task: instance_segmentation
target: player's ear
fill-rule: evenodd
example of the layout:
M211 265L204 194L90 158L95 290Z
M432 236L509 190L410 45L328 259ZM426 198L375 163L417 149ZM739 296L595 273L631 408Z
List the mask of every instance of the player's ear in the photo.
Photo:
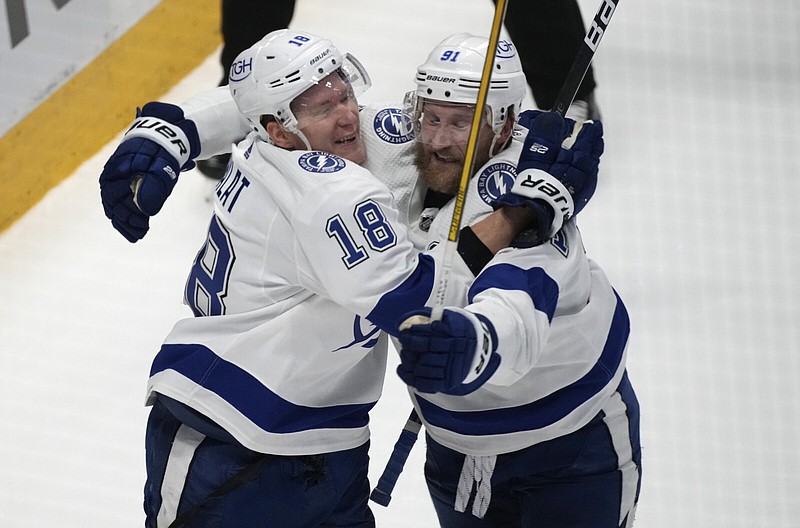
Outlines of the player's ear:
M295 139L294 134L291 133L278 122L275 119L268 116L262 116L261 121L271 140L276 146L286 149L291 149L295 147Z
M490 157L495 155L506 147L513 133L514 128L517 121L516 116L514 113L514 108L513 106L509 108L509 114L503 125L502 129L492 142L489 153Z
M502 145L506 143L512 135L514 127L517 121L516 108L512 107L509 110L509 115L504 124L502 129L497 143Z

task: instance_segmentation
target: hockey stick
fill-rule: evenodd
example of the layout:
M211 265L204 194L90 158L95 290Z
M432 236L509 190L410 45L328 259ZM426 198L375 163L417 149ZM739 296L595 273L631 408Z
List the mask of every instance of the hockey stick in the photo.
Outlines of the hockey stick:
M445 242L445 252L442 259L440 279L432 308L431 320L441 320L451 265L457 245L458 233L460 228L467 188L474 166L477 140L491 79L491 74L507 5L507 0L497 0L474 113L461 176L448 238ZM370 499L383 506L388 506L392 491L421 429L421 421L415 410L412 410L404 428L393 449L386 467L376 486L370 494Z
M582 81L590 65L596 51L617 6L620 0L603 0L597 12L594 17L577 55L556 98L552 111L564 116L572 103Z
M432 321L440 320L442 315L451 266L457 246L458 235L461 223L468 185L474 168L477 140L481 125L484 107L487 99L496 52L501 30L505 16L507 4L507 0L497 0L485 59L474 113L458 190L455 200L455 204L441 265L441 277L434 298L431 317Z
M619 1L620 0L603 0L584 39L585 46L581 47L565 79L552 110L563 116L572 103ZM505 0L498 0L496 7L493 28L494 45L490 38L475 115L473 121L468 148L470 159L469 167L465 164L461 178L457 201L448 238L449 252L445 254L445 259L452 259L463 212L463 204L474 161L474 151L481 114L478 110L485 102L492 65L486 65L490 62L489 50L496 49L499 29L505 14ZM391 499L391 493L416 440L421 426L421 421L415 410L413 410L395 446L385 469L369 498L377 503L386 507ZM438 320L441 316L447 283L446 277L440 281L436 299L438 305L433 306L431 319ZM449 264L452 260L447 260L449 273Z
M380 505L387 507L391 499L391 494L412 448L416 441L420 430L422 426L421 422L415 410L412 410L410 415L399 437L394 446L388 462L376 486L372 491L370 495L370 499Z

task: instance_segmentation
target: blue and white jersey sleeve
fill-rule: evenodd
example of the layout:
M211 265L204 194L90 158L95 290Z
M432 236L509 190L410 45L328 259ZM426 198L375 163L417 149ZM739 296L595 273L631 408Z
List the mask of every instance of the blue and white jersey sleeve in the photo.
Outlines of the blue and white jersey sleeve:
M495 328L500 364L480 388L464 396L411 394L429 433L439 442L464 453L483 455L510 452L575 431L594 417L619 384L624 373L629 327L628 315L624 305L599 267L585 256L576 223L570 220L552 241L536 248L502 250L481 273L470 288L468 310L487 317Z
M559 325L564 318L583 312L589 303L595 282L608 283L604 280L593 280L591 266L583 251L578 230L573 220L550 241L535 248L525 249L510 248L500 252L476 279L469 290L469 310L486 316L493 323L497 336L498 352L502 359L500 366L490 379L490 383L498 385L512 385L536 366L541 365L546 354L553 349L549 347L554 321ZM577 342L580 336L576 336L576 349L582 349Z
M233 99L227 86L223 86L197 94L180 104L186 118L192 120L195 124L198 132L201 148L198 159L205 159L217 154L231 152L231 146L246 137L252 128L247 120L239 111Z

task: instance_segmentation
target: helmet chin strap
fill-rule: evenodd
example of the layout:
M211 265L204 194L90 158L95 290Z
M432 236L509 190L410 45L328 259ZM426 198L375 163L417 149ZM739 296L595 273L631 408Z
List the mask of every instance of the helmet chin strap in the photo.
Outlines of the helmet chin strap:
M489 150L489 158L492 158L507 147L512 138L510 134L508 138L504 141L495 152L495 147L498 146L497 142L502 134L502 132L499 133L494 133L494 134Z
M493 127L493 132L494 136L490 145L489 154L489 158L493 157L500 152L506 148L511 140L512 140L513 134L509 134L505 142L495 151L495 147L497 146L497 142L499 138L502 134L508 121L514 118L509 108L509 113L507 114L502 126L501 126L499 131L495 131Z
M277 124L285 131L299 138L303 144L306 150L314 150L311 146L307 138L301 130L295 124L285 125L276 121ZM259 132L260 137L272 145L276 145L275 141L271 138L263 126L257 126L255 127Z
M498 153L494 151L496 146L497 141L499 138L500 134L495 133L491 142L489 152L489 158L495 157L494 156ZM501 145L501 147L498 151L498 152L502 150L503 145Z
M281 124L281 127L290 133L296 136L301 140L304 145L306 150L313 150L309 142L304 133L300 130L299 123L296 117L291 112L291 119L285 124Z
M306 148L306 150L313 150L308 140L301 130L298 127L293 133L303 142Z

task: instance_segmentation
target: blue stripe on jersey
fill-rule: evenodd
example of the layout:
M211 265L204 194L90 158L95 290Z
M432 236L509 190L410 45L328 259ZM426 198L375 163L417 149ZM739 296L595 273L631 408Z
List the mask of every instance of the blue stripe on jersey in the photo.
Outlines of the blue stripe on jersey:
M151 376L162 371L171 369L190 379L199 385L217 394L259 427L271 433L290 433L313 429L328 428L350 429L364 427L368 422L368 412L376 403L327 406L321 408L296 405L280 397L243 369L219 357L206 347L199 344L163 344L151 367Z
M367 317L371 322L383 330L393 335L397 335L398 326L404 315L410 311L424 307L433 290L435 271L435 263L433 258L426 254L420 254L415 271L399 286L383 295Z
M580 379L534 402L514 407L482 411L473 411L461 412L444 409L417 395L417 400L422 414L430 424L464 435L488 435L509 433L539 429L556 423L605 387L619 368L630 331L628 312L616 292L617 303L610 330L602 353L592 369Z
M522 269L509 264L497 264L483 271L476 279L470 288L468 296L471 303L474 297L486 289L495 289L516 290L527 292L530 296L536 309L546 314L551 322L558 301L559 289L555 281L541 268Z

